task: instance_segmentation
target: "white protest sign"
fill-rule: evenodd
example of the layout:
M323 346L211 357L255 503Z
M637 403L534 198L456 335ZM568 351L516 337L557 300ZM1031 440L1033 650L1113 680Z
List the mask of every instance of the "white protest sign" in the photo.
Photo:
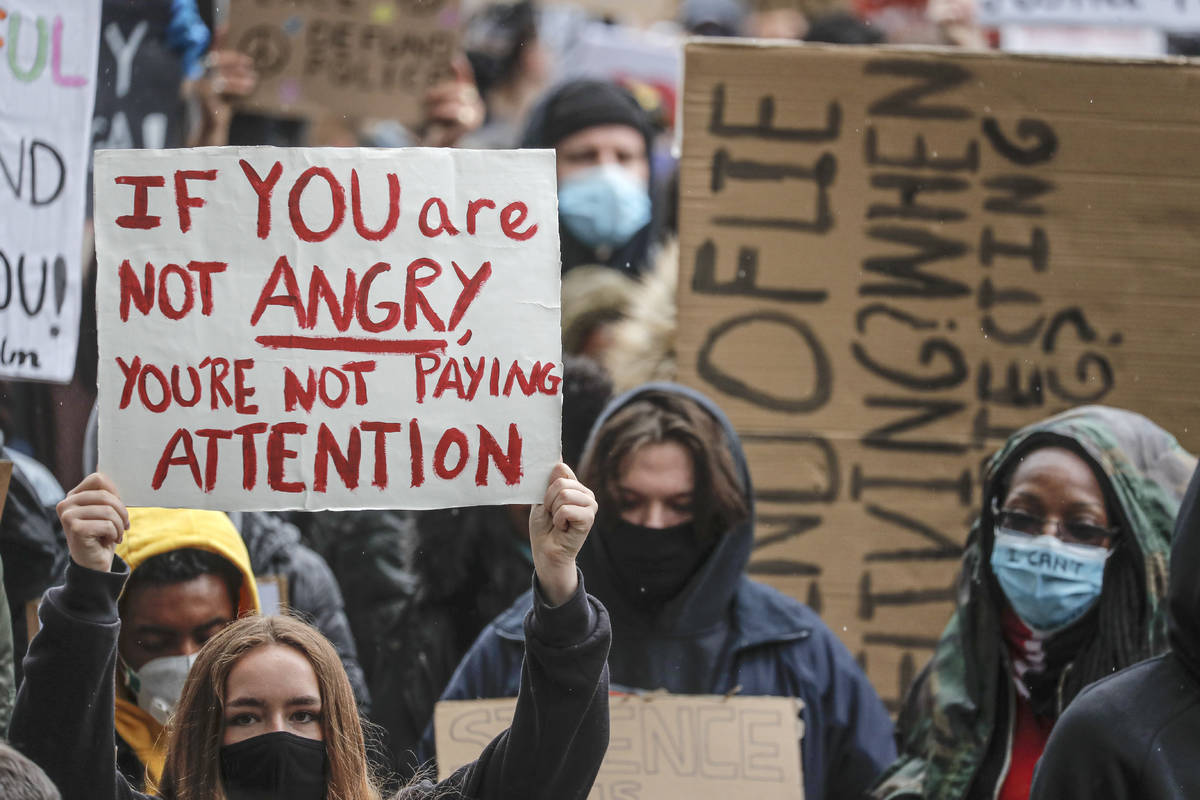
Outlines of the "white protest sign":
M588 800L639 800L752 798L756 800L804 800L800 754L803 735L802 702L795 698L652 694L646 695L616 695L610 695L610 733L607 751ZM487 744L512 723L516 698L437 702L434 719L439 776L443 778L476 759Z
M99 349L99 463L129 504L244 510L290 508L423 508L539 501L560 451L561 393L559 298L560 272L554 154L550 151L205 148L189 150L97 152L95 166Z
M979 0L979 22L983 25L992 26L1006 23L1025 24L1056 24L1101 26L1108 25L1150 26L1172 30L1200 30L1200 0Z
M0 175L0 363L0 377L66 382L73 376L79 327L82 243L88 159L99 40L100 0L5 0L0 7Z

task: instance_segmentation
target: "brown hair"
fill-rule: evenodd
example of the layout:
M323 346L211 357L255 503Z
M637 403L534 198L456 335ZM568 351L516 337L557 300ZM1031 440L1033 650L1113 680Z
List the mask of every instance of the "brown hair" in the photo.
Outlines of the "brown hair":
M583 456L580 471L581 481L596 493L602 515L610 519L619 505L616 491L621 472L634 452L648 445L672 442L680 444L691 455L695 484L695 521L698 535L707 543L745 517L749 510L745 492L731 453L730 443L718 421L695 401L678 394L655 390L643 393L611 415L599 429Z
M327 800L378 800L365 755L364 736L351 687L335 649L321 633L303 622L287 616L264 616L255 614L236 620L207 642L200 652L189 673L177 710L169 725L168 753L159 789L164 800L221 800L225 797L221 782L219 753L223 734L223 708L227 679L235 664L248 653L266 645L290 646L307 658L316 674L322 706L322 730L328 757Z

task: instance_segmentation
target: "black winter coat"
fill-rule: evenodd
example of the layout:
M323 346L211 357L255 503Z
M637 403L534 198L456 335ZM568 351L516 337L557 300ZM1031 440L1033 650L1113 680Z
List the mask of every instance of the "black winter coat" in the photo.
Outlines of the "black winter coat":
M606 658L612 633L607 612L599 602L585 594L581 575L578 591L564 604L551 608L539 597L526 621L526 658L518 702L511 727L491 742L476 760L436 786L426 781L402 793L405 800L472 798L480 800L582 800L588 795L608 744L608 672ZM120 625L117 601L130 571L118 557L107 574L69 563L65 585L49 590L39 610L42 627L30 646L10 732L11 743L41 767L60 789L63 800L148 800L148 796L132 789L117 771L114 756L114 681Z
M1053 730L1034 777L1030 800L1189 800L1200 797L1200 580L1200 468L1196 469L1181 507L1173 541L1168 594L1171 652L1140 663L1097 682L1082 691L1062 715Z

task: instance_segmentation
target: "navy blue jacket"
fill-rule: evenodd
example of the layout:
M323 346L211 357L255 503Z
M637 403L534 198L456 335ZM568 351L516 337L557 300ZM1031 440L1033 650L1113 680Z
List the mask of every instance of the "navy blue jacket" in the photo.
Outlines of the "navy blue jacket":
M611 613L614 636L609 658L612 682L617 687L689 694L725 694L736 689L742 695L799 697L803 702L804 737L801 744L805 797L810 800L860 798L895 756L892 723L875 690L845 646L809 607L744 576L753 545L753 514L727 531L682 592L651 619L625 600L601 542L605 528L603 511L579 558L591 592L604 603ZM515 696L518 690L523 648L522 621L533 599L528 592L484 629L457 669L441 699L446 700ZM615 411L648 390L682 393L699 403L722 424L752 509L752 487L740 443L721 410L700 394L672 384L650 384L616 399L599 418L592 433ZM432 755L432 729L428 729L423 754Z

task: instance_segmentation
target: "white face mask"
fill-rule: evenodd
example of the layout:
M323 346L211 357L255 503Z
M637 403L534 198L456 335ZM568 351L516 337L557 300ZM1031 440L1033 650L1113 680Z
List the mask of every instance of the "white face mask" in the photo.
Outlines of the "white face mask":
M168 719L178 703L189 671L197 656L193 654L158 658L149 661L136 671L124 665L125 684L136 697L138 705L162 725L166 725Z

